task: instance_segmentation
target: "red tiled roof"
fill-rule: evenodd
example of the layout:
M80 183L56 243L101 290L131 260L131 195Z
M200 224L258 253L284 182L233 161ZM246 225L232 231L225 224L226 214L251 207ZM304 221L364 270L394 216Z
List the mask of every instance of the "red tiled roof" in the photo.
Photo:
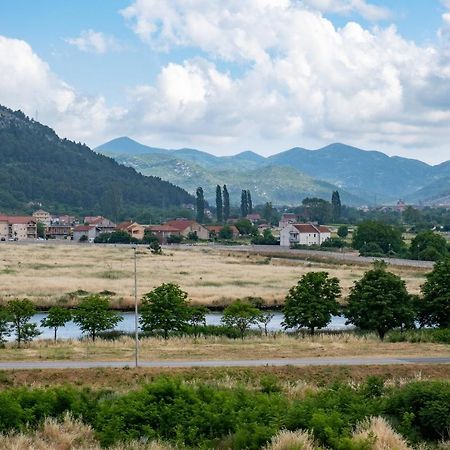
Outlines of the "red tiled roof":
M155 225L149 226L145 229L155 232L177 232L181 231L179 229L172 226L165 224L161 224L163 225Z
M294 227L301 233L330 233L330 231L327 227L310 224L306 223L308 224L293 224Z
M91 229L96 227L89 225L79 225L73 228L74 233L75 232L87 232Z
M129 221L125 221L127 222L123 222L117 225L116 228L119 230L126 230L135 222Z
M0 221L3 222L7 222L10 224L26 224L31 222L36 223L36 221L33 217L29 216L14 216L0 215Z
M197 223L193 220L172 220L165 223L167 224L164 225L168 225L175 228L179 231L183 231L184 230L193 224Z
M220 225L218 226L206 226L207 230L211 232L214 232L218 233L225 227ZM228 226L233 232L234 233L238 233L238 229L233 225L228 225Z

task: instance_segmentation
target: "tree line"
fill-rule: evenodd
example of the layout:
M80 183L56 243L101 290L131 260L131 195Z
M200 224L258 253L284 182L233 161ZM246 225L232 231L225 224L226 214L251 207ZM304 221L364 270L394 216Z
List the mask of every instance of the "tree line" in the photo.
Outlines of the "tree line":
M409 294L404 281L397 275L388 271L385 263L379 260L352 286L345 305L338 303L341 292L339 280L325 272L310 272L302 276L296 285L290 288L283 307L284 320L282 324L286 330L308 329L311 335L328 325L334 315L343 314L349 324L363 331L376 332L381 340L392 329L414 329L417 323L422 327L435 327L446 329L450 327L450 257L437 262L421 288L421 296ZM140 311L140 326L142 333L150 335L160 335L166 339L173 334L183 334L188 330L197 337L206 325L206 315L209 311L207 307L190 304L187 293L174 283L164 283L143 296ZM113 328L123 319L117 312L110 310L109 298L94 293L81 300L79 305L72 311L59 307L51 307L47 316L41 322L41 326L53 329L56 341L58 328L72 320L94 341L99 333ZM0 343L14 331L18 345L30 341L40 334L36 324L29 321L37 310L29 299L9 301L0 311ZM257 325L267 334L267 327L273 317L273 313L262 310L258 299L247 298L236 300L225 308L222 319L223 326L236 330L242 339L252 325Z

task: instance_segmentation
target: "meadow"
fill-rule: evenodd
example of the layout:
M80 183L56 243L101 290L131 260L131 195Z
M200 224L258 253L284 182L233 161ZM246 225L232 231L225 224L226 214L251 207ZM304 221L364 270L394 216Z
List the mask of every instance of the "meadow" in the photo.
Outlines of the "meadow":
M262 298L267 306L276 306L282 303L288 290L306 272L323 270L340 279L344 297L355 280L361 277L368 265L327 261L311 261L265 256L197 246L186 248L165 248L162 255L153 255L144 246L138 249L138 297L164 282L177 282L188 294L193 303L220 308L239 298L250 296ZM0 248L0 280L1 284L0 301L4 302L13 298L30 298L41 310L57 304L70 307L77 303L79 297L69 294L79 290L91 292L109 291L114 293L111 306L118 309L131 309L133 305L134 274L133 250L127 245L77 245L50 243L24 245L13 243L1 243ZM402 277L411 293L418 293L428 270L410 267L391 267L390 270Z

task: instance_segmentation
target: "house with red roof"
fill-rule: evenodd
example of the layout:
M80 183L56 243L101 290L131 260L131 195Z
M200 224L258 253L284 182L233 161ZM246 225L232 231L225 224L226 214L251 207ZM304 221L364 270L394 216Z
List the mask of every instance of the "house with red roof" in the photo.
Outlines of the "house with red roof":
M37 239L37 222L32 216L16 216L0 215L0 241L6 241L11 240L18 241L30 239Z
M110 220L101 216L97 216L93 217L91 216L87 216L84 220L84 224L88 225L95 226L100 229L100 232L105 233L110 233L116 230L116 224Z
M314 245L321 245L326 240L331 237L331 231L328 227L309 223L297 223L293 224L289 224L280 230L280 246L289 247L296 244L309 246Z
M79 242L82 241L94 242L94 239L101 234L101 230L97 226L93 225L78 225L73 228L73 241Z
M145 226L132 221L127 221L121 223L117 225L116 230L123 231L127 232L130 236L139 240L143 240L145 231Z
M219 236L220 231L225 227L221 225L216 225L218 226L206 226L207 229L209 233L209 238L211 239ZM239 231L235 225L226 225L231 229L233 237L233 238L237 238L239 235Z
M183 237L187 237L191 233L197 234L198 238L202 240L206 240L209 239L209 231L203 226L197 222L193 220L181 219L177 219L166 222L166 225L176 228Z
M151 225L145 228L148 230L152 232L156 237L160 243L167 243L168 238L171 236L181 236L179 229L169 225L165 224L160 224L162 225Z

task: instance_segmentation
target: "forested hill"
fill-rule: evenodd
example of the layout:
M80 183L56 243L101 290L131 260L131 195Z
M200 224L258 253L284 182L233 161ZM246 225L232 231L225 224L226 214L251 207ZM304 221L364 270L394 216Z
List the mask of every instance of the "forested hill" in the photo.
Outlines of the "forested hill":
M111 158L96 153L85 145L59 138L52 129L28 118L20 111L15 112L0 105L0 212L23 212L30 209L32 203L36 204L41 203L44 208L57 212L85 214L101 214L119 218L124 215L132 216L134 212L144 209L165 208L193 202L193 198L184 190L156 177L141 175L131 168L120 165Z

